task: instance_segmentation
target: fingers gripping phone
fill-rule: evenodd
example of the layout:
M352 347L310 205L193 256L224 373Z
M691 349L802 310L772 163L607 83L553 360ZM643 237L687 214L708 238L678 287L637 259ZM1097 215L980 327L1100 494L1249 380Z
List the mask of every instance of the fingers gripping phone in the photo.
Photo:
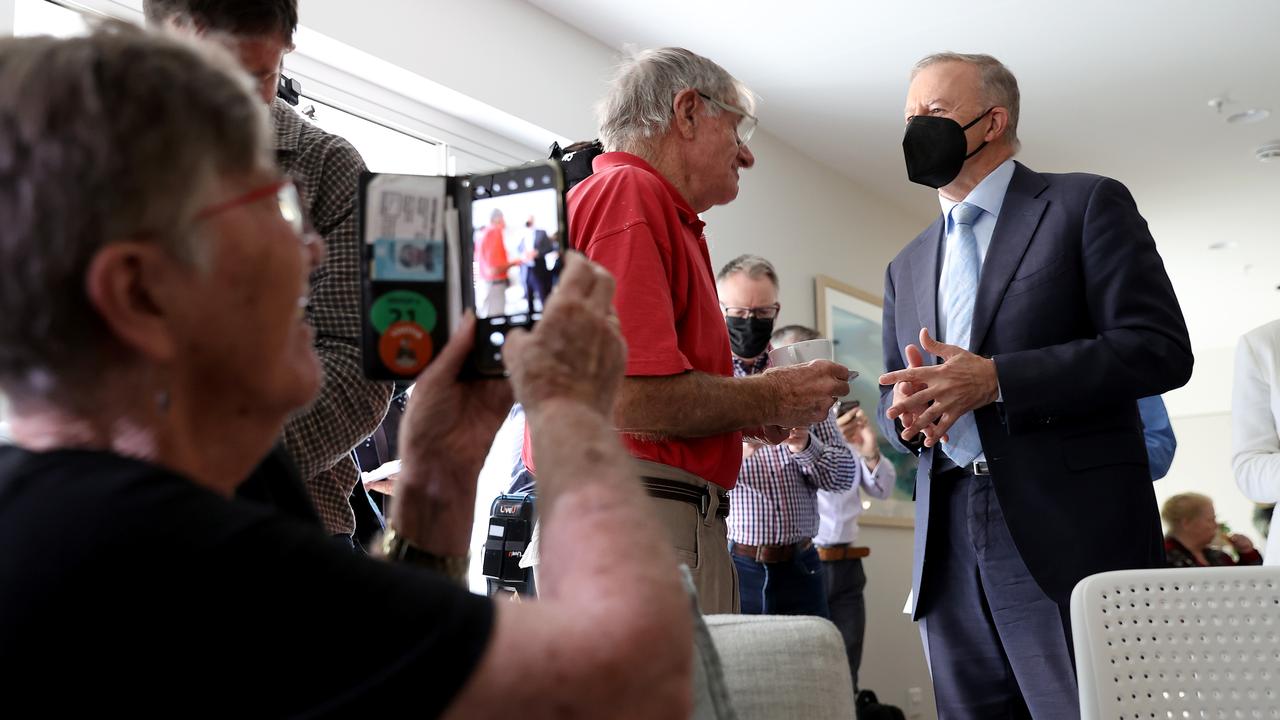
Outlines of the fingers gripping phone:
M557 162L545 161L462 178L366 173L361 177L359 211L361 232L362 362L365 377L378 380L413 380L429 363L459 325L464 309L472 308L477 316L475 344L463 374L479 376L503 376L501 350L507 334L516 327L530 327L536 322L559 277L567 231L563 175Z
M838 408L837 417L842 417L854 409L860 407L860 401L855 399L851 400L845 400L840 402Z

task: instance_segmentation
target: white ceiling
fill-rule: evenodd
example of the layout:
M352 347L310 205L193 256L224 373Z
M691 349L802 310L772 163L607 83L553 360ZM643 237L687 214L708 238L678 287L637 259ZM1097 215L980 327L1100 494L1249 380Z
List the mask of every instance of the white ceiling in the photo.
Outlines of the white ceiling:
M1151 226L1176 287L1197 349L1229 347L1242 332L1280 315L1280 160L1266 165L1252 158L1255 147L1280 136L1280 3L1269 0L1077 0L1062 2L996 0L891 2L804 0L782 3L753 0L529 0L533 4L613 47L682 45L716 60L762 95L761 128L925 221L938 210L932 191L907 182L900 152L907 72L918 58L942 50L991 53L1015 71L1022 89L1021 161L1040 171L1090 171L1114 177L1129 185ZM1252 106L1268 107L1275 115L1257 125L1227 125L1226 113ZM1238 102L1217 115L1206 102L1223 93ZM1209 250L1210 243L1238 242L1233 250Z

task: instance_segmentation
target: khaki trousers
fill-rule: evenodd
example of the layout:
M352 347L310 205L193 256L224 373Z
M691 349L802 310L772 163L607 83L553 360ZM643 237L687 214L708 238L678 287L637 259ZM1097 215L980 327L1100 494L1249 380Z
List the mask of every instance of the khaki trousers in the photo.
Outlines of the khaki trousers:
M651 506L666 530L678 561L688 566L698 595L699 607L703 614L739 613L740 599L736 568L729 555L726 520L717 516L725 490L681 469L653 462L636 460L637 471L640 476L676 481L708 490L709 501L705 515L691 502L650 497Z
M698 594L699 608L703 614L740 613L740 599L736 567L729 556L726 520L716 517L724 490L686 471L662 464L636 460L637 475L681 482L708 490L709 500L705 517L698 507L689 502L648 497L652 509L664 528L680 562L688 567ZM536 586L540 556L540 519L534 529L532 539L518 565L534 569Z

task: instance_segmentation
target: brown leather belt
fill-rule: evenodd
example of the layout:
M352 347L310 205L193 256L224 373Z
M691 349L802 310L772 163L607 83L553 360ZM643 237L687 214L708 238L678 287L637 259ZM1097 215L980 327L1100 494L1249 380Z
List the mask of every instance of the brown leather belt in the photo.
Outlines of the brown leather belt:
M812 546L812 540L805 540L796 543L781 545L751 545L732 543L731 547L733 554L753 560L758 563L767 564L789 562L798 554Z
M860 559L869 556L870 552L870 548L866 547L857 547L846 544L831 546L819 546L817 548L820 559L825 562L834 562L852 559Z

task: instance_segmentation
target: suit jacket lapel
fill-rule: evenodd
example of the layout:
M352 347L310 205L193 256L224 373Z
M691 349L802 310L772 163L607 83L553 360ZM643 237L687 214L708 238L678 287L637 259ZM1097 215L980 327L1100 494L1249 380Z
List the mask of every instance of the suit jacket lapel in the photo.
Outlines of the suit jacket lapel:
M1004 200L982 268L975 301L970 346L971 352L979 352L995 313L1011 280L1025 253L1048 203L1037 196L1048 186L1040 175L1017 163Z
M941 216L921 235L922 241L918 244L910 259L916 305L918 316L924 327L928 328L931 337L937 338L937 298L940 256L943 234L945 227L942 216Z

